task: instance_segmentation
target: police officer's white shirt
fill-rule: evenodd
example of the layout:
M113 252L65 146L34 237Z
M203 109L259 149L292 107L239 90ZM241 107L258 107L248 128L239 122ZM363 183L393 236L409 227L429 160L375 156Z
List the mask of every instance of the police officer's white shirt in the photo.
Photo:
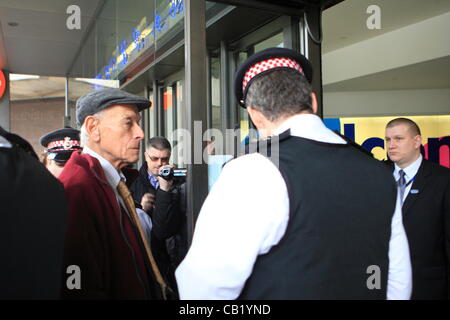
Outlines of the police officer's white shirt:
M415 177L420 167L423 158L421 154L420 154L417 160L415 161L407 167L403 169L402 169L396 164L395 163L393 175L396 182L400 179L399 171L402 170L405 172L405 180L407 184L406 188L405 189L402 201L404 202L409 193L410 193L413 182L413 180Z
M120 196L117 188L121 180L126 181L126 179L122 172L117 170L112 164L97 153L91 149L85 146L83 149L83 153L88 154L93 157L99 160L101 166L105 174L106 179L109 185L113 191L115 195L119 205L129 214L126 206L121 196ZM150 235L152 226L152 222L150 216L143 210L136 208L136 211L139 218L145 234L146 234L148 242L150 243Z
M266 253L281 240L286 230L289 218L289 200L286 184L280 172L270 160L258 153L241 156L226 165L204 203L198 218L192 244L186 257L175 272L181 299L236 299L240 294L258 256ZM390 259L387 294L389 299L409 299L411 294L411 269L408 244L402 222L399 204L398 202L393 218L389 252ZM292 135L323 142L346 144L344 140L326 127L318 116L307 114L293 116L281 125L274 133L279 134L290 127Z

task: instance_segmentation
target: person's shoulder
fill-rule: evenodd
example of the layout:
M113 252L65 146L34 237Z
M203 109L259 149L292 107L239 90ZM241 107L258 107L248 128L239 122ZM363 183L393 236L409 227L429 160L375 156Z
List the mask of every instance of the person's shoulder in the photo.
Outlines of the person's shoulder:
M69 160L66 164L63 171L59 177L59 179L63 184L65 189L74 188L81 188L85 186L91 185L95 177L95 173L92 167L91 156L84 154L74 152Z
M423 160L423 167L428 170L434 175L450 180L450 168L445 167L437 163L424 159Z
M252 153L250 154L246 154L238 157L227 162L224 166L228 170L232 169L233 170L244 168L246 168L249 170L254 170L258 168L260 166L271 166L272 162L266 157L262 155L259 153Z
M389 169L391 169L393 165L392 161L386 160L379 160L375 158L370 157L356 149L351 149L352 154L353 154L358 162L369 167L374 170L379 170L383 172L390 173Z
M445 173L450 173L450 169L432 161L425 159L423 159L424 165L433 170L436 170Z
M224 167L220 176L244 184L250 183L253 187L255 184L259 184L264 187L267 180L274 181L283 179L280 171L276 163L271 161L270 159L258 153L254 153L241 156L229 161Z

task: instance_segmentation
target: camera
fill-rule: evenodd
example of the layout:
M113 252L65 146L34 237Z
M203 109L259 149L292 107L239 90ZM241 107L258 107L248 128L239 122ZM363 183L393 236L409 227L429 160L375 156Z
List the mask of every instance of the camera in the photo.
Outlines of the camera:
M182 181L186 179L187 171L187 169L183 168L175 169L168 167L162 167L159 172L159 176L163 177L164 179L169 180L173 179L182 180Z

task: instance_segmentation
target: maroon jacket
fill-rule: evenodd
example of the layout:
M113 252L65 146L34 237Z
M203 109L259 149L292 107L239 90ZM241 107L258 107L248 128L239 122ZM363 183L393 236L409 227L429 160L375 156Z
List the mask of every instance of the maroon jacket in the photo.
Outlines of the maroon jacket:
M76 299L138 299L155 298L155 284L142 243L137 236L137 232L126 212L119 206L113 191L107 182L104 172L98 160L88 155L74 152L59 178L64 186L69 209L68 227L65 238L64 271L70 265L78 265L81 270L81 289L68 289L65 282L72 274L64 274L63 298Z

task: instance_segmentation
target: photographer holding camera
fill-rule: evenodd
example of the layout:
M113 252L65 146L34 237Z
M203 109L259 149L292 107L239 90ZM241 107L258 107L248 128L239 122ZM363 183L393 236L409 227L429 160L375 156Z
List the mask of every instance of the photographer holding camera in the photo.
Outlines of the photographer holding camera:
M158 136L150 139L145 154L145 161L139 171L139 176L132 185L130 190L136 203L140 204L142 208L151 218L153 227L152 227L150 243L156 260L161 270L166 276L172 288L176 289L176 285L174 275L174 270L182 260L187 251L187 236L184 194L183 190L185 185L180 180L173 177L174 166L169 164L171 153L171 146L169 141L163 137Z

